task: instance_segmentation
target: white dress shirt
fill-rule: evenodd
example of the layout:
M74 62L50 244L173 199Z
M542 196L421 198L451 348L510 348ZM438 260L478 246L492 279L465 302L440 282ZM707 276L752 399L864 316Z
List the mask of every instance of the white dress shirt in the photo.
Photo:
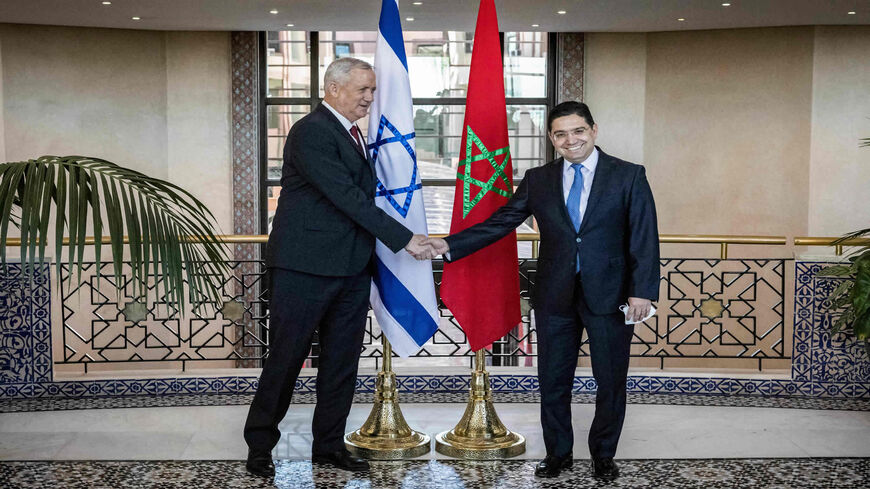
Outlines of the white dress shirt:
M581 192L579 214L581 224L583 219L587 205L599 157L599 152L597 148L594 148L592 153L583 161L578 163L583 165L580 171L583 176L583 188ZM575 173L571 166L575 162L571 162L565 159L563 165L563 195L566 205L570 190L573 184Z
M356 124L353 123L341 114L338 111L325 101L322 101L322 104L333 113L342 125L350 135L352 139L359 141L354 136L351 132L351 128ZM360 143L365 149L366 145L365 136L358 127L358 132L362 140Z

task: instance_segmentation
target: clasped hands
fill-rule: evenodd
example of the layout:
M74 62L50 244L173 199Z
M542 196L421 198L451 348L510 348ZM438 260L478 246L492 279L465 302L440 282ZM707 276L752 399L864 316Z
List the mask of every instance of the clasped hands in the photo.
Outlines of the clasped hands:
M430 237L425 235L415 234L405 247L406 251L417 260L430 260L437 256L449 252L449 246L445 240L441 238Z

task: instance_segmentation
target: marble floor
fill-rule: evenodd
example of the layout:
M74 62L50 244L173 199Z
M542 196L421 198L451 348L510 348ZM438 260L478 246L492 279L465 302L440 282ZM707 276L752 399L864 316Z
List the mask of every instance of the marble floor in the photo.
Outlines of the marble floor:
M587 462L579 461L556 478L542 479L533 476L534 462L530 460L485 461L429 460L374 462L369 472L353 473L316 465L306 461L277 461L275 478L262 478L246 474L243 461L158 461L0 462L0 484L5 488L149 488L172 489L205 488L234 488L323 489L354 488L451 489L530 488L563 489L594 488L671 489L751 488L779 489L784 488L866 488L870 475L870 458L824 458L768 459L620 460L620 478L610 483L591 478Z
M532 476L534 460L544 457L537 403L497 403L497 411L507 427L527 437L527 451L509 462L456 462L433 451L411 462L377 462L370 474L362 476L314 467L309 463L313 404L294 404L281 425L283 436L273 455L278 461L278 476L272 482L246 478L242 461L246 455L242 432L247 405L230 405L90 409L0 413L0 487L358 487L426 487L424 480L439 487L601 487L588 475L586 436L595 405L577 402L573 406L576 467L556 481L539 481ZM870 412L863 410L835 410L689 405L629 404L618 457L625 469L617 487L828 487L835 482L840 487L870 487ZM452 428L464 411L463 403L402 403L403 412L411 427L431 435ZM348 429L358 428L369 414L371 403L354 405L348 420ZM202 478L224 470L242 482ZM513 470L511 477L498 476L508 469Z
M0 413L0 460L240 460L247 456L242 434L247 405L132 408ZM870 411L795 409L747 407L629 404L618 457L629 459L802 457L870 457ZM281 424L282 438L274 452L275 459L302 460L310 457L312 404L294 404ZM529 403L503 403L495 406L507 428L527 436L527 450L519 459L538 459L545 454L540 432L538 405ZM402 403L403 414L412 428L432 435L452 428L462 415L464 405L459 403ZM595 407L591 404L574 404L575 458L587 458L586 435ZM348 419L348 430L362 426L371 408L371 404L355 404ZM421 459L447 458L433 451Z

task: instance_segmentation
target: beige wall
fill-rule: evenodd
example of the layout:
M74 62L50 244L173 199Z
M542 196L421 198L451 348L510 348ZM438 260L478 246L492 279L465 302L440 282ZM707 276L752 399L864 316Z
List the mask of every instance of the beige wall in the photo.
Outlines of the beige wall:
M230 122L231 118L230 41L228 33L171 32L166 34L167 112L167 157L168 179L190 190L213 211L223 234L232 234L232 171Z
M646 164L657 202L661 233L800 235L837 235L870 224L870 149L858 149L858 139L870 136L870 42L870 27L798 27L635 34L587 34L586 85L587 100L600 126L600 142L604 150ZM773 255L764 249L757 254ZM644 69L642 81L637 71Z
M3 105L4 104L0 103L0 161L6 161L5 138L5 124L3 110ZM2 73L0 73L0 101L4 100L3 99L3 80ZM0 37L0 67L2 67L2 37Z
M599 129L597 143L606 151L629 161L644 162L644 114L645 108L647 35L643 33L637 34L621 34L601 33L588 35L585 44L585 96Z
M859 148L859 139L870 137L870 29L866 27L816 27L815 34L814 80L812 98L812 125L808 233L815 236L841 235L844 231L870 228L870 148Z
M3 112L0 118L0 155L5 151L5 161L28 159L47 154L96 156L177 184L193 193L211 209L223 231L231 230L232 186L230 127L231 83L229 33L195 32L167 32L10 25L0 25L0 98ZM84 301L76 306L86 312L71 318L67 324L88 332L90 316ZM145 370L167 367L153 364L112 365L95 370ZM55 328L53 351L63 352L62 335ZM81 366L57 367L58 375L79 373ZM232 362L205 362L193 367L232 366ZM61 325L60 308L53 308L52 324ZM116 324L102 336L118 333ZM151 330L160 335L160 327ZM18 250L9 250L16 257Z
M229 137L230 101L230 66L229 33L190 33L56 27L0 24L0 59L2 63L2 138L5 142L5 161L21 160L49 154L96 156L181 185L208 204L223 229L231 229L231 158Z

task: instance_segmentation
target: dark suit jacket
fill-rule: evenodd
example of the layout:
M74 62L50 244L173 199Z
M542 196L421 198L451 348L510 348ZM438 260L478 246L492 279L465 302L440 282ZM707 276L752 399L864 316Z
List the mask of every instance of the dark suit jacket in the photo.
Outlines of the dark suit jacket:
M599 158L590 194L579 232L575 232L566 208L563 195L563 158L558 159L546 165L528 170L513 197L487 220L448 238L451 260L459 259L502 238L531 215L535 215L541 235L536 282L532 298L535 309L542 312L568 314L572 309L577 253L579 249L580 270L584 296L591 311L596 314L614 314L629 296L658 300L659 280L659 244L654 200L643 167L614 158L599 149Z
M267 267L276 267L324 276L350 276L361 272L373 258L376 237L395 253L401 250L411 239L413 233L374 204L375 178L374 169L369 160L358 148L349 134L334 115L323 105L318 105L315 110L298 121L290 130L284 150L280 195L267 247L266 260Z

